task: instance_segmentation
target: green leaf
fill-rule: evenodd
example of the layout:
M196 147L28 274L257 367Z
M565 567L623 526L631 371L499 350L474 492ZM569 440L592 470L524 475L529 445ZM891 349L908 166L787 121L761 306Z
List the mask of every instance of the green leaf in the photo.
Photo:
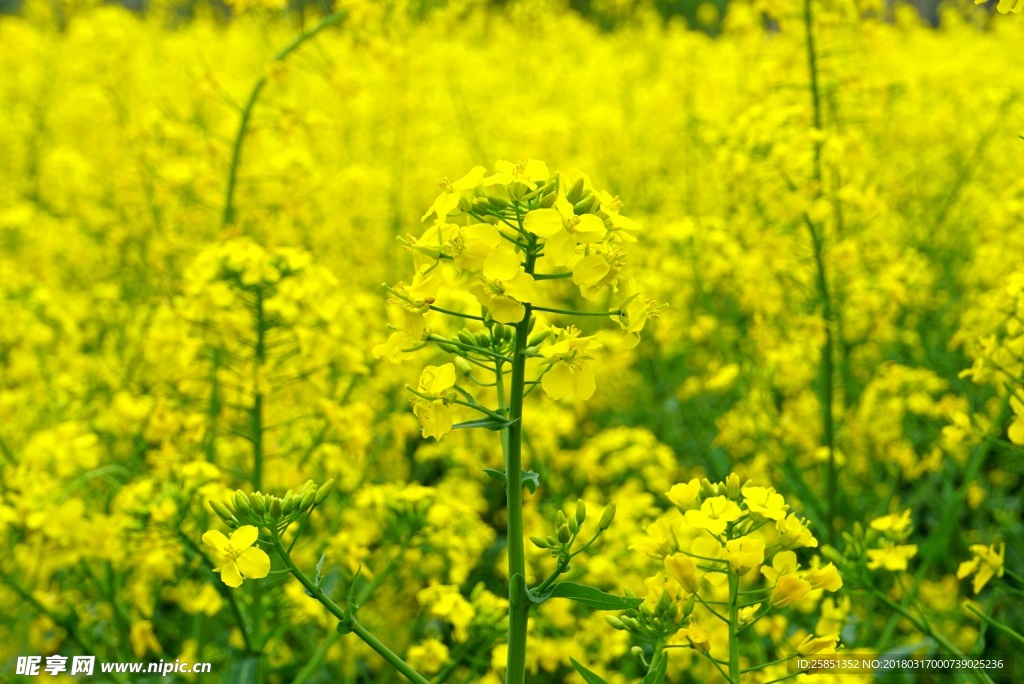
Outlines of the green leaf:
M570 662L576 670L584 679L589 684L608 684L603 678L591 671L570 656Z
M502 430L510 426L512 422L499 420L494 418L480 418L482 419L473 420L459 423L452 426L452 430L472 428L483 428L494 431Z
M521 476L523 484L527 487L531 494L534 494L540 482L539 474L531 470L529 471L523 471Z
M668 662L668 658L666 654L656 654L657 664L654 664L640 684L663 684L665 680Z
M562 582L554 585L544 596L538 596L528 591L529 598L535 603L540 604L552 598L563 598L575 601L592 608L599 610L625 610L638 607L643 602L643 598L631 598L610 594L594 587L579 584L572 582Z
M504 472L496 469L487 468L483 470L490 478L504 483L508 482L506 476Z

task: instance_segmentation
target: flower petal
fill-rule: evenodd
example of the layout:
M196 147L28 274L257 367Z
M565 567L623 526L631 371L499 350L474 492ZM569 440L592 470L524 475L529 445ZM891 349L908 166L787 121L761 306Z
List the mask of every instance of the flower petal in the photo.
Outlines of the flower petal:
M271 565L269 557L263 550L255 547L250 547L243 552L236 561L237 570L244 576L248 578L262 578L267 576L270 570Z
M208 546L212 548L220 554L225 555L229 547L229 540L224 534L217 530L209 530L202 537L202 541Z
M227 563L221 570L221 579L228 587L236 588L240 586L243 580L235 563Z
M250 525L246 525L239 528L232 533L230 540L230 546L235 552L240 552L254 544L258 538L258 529L254 526Z

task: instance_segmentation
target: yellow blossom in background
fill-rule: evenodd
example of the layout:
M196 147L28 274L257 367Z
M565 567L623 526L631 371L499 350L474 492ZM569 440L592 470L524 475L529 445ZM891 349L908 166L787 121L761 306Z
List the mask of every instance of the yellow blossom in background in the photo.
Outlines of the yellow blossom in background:
M916 545L897 545L890 543L885 543L881 549L870 549L866 552L870 560L867 567L872 570L883 569L891 571L906 571L908 567L908 561L916 555L918 550Z
M960 563L956 573L958 579L963 579L974 574L972 589L974 594L978 594L993 577L1002 577L1005 571L1004 565L1005 557L1005 543L1000 543L988 546L977 544L971 545L970 550L973 555L972 559Z

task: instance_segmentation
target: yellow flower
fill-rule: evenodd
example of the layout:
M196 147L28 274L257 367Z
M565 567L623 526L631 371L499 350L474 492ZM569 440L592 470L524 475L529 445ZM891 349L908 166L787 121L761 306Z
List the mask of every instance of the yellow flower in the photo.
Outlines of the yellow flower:
M833 563L829 563L821 568L813 568L806 571L803 576L812 586L815 589L823 588L828 591L835 592L843 586L842 579Z
M428 210L423 216L421 220L425 220L434 214L441 221L458 207L462 198L461 192L465 190L471 190L481 185L486 169L480 165L470 171L467 175L454 183L446 178L438 183L442 191Z
M604 221L596 215L587 213L579 216L575 215L573 207L561 193L557 199L553 208L543 208L528 212L523 221L523 227L535 235L545 238L544 259L556 266L567 266L575 255L579 244L589 244L602 241L606 233Z
M451 411L448 405L452 399L452 389L457 379L453 362L438 367L428 366L424 369L419 380L418 393L409 399L413 405L413 412L419 420L422 427L421 433L424 438L433 437L437 440L452 429Z
M970 550L974 557L970 560L962 562L959 566L957 572L957 578L962 579L974 573L973 592L977 595L993 577L1002 577L1004 573L1005 543L1001 542L987 547L982 544L971 545Z
M426 673L435 673L446 663L449 657L449 648L437 638L430 638L409 648L408 655L408 662L419 671Z
M673 485L667 494L668 499L683 511L699 508L701 501L701 484L699 479L693 478L687 483L680 483Z
M786 548L811 547L817 547L818 543L803 521L794 514L790 513L787 517L777 522L776 527L779 537L779 541L782 546Z
M906 571L908 566L908 560L917 554L917 545L895 545L887 542L882 549L874 549L866 551L870 559L868 569L875 570L881 568L892 571Z
M779 521L786 517L788 506L784 501L783 497L772 488L748 485L742 491L748 510L770 520Z
M486 307L494 319L499 322L508 324L520 322L526 314L523 302L531 302L535 298L534 278L523 269L518 252L508 245L497 245L485 259L483 265L483 274L477 283L470 288L480 305Z
M704 500L699 510L690 510L685 513L685 521L692 526L707 530L715 535L720 535L725 531L727 523L735 521L742 515L742 511L736 503L723 496L717 496Z
M765 566L761 568L761 573L766 579L770 583L774 584L778 582L779 577L790 574L795 573L799 567L798 561L795 553L791 551L783 551L773 555L771 567Z
M571 398L577 400L588 400L596 389L596 383L591 366L586 362L593 359L591 352L602 347L593 337L580 337L577 329L570 327L564 331L564 339L542 349L542 355L547 359L546 363L549 367L542 377L542 387L547 395L553 399Z
M582 296L589 300L596 300L605 286L611 286L613 290L617 289L617 283L624 274L623 250L612 250L588 255L579 260L574 266L572 279L575 284L579 286Z
M773 589L770 599L771 604L776 608L782 608L791 604L804 598L812 591L812 587L810 583L794 573L781 576Z
M908 530L911 524L911 511L908 509L899 514L894 513L874 520L869 524L871 528L884 533L893 538L903 538L904 533Z
M808 635L797 647L797 653L802 656L806 656L818 654L831 654L836 652L836 647L839 641L839 634L835 633L826 636L816 637L812 635Z
M743 575L764 561L765 544L763 540L744 536L739 538L726 541L726 556L733 567L739 575Z
M237 528L231 535L230 540L217 530L206 531L201 540L215 551L219 567L214 568L214 572L220 572L222 581L229 586L235 588L242 584L243 578L256 579L266 577L270 570L270 560L267 554L260 548L253 546L257 541L259 533L255 526L248 525Z

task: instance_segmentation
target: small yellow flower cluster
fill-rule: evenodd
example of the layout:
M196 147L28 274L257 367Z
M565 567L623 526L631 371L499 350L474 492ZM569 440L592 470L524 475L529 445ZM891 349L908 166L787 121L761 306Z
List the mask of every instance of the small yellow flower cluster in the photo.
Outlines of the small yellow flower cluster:
M648 319L657 317L661 307L641 295L625 259L628 246L635 242L640 225L620 213L622 202L604 190L595 189L588 176L576 170L552 173L544 162L533 160L516 163L498 161L492 174L478 166L458 181L441 180L441 192L422 218L434 222L419 238L408 236L404 241L413 254L416 271L410 283L400 282L388 288L395 324L387 341L374 348L374 356L398 362L432 342L460 358L468 373L472 364L489 369L500 383L503 362L513 363L517 335L530 334L537 319L530 319L527 329L519 330L529 311L571 315L581 313L546 306L570 298L570 293L556 289L543 297L538 283L571 279L583 300L618 301L618 307L594 314L614 318L623 330L625 347L635 346ZM519 347L530 355L530 384L539 384L551 399L589 400L597 387L592 365L602 344L593 336L584 336L578 328L551 326ZM462 394L475 403L457 383L456 366L451 363L425 369L411 400L424 437L439 438L453 428L450 406ZM481 321L484 331L459 330L454 339L445 338L439 316Z
M917 545L901 543L909 538L913 531L911 520L911 511L907 509L901 513L895 513L873 520L870 524L871 529L881 533L882 541L882 548L866 550L869 561L867 567L872 570L883 569L895 572L906 571L908 567L908 561L916 555L918 550Z
M734 473L723 482L714 483L696 478L674 485L666 495L676 507L648 527L646 537L631 547L662 561L662 569L647 580L648 593L643 606L623 617L610 619L611 624L666 645L688 646L727 663L732 642L727 636L766 617L771 612L841 588L844 584L835 565L815 558L804 568L795 551L819 546L804 520L792 513L781 494L772 488L745 483ZM796 650L803 655L834 652L839 640L837 632L818 637L809 636Z

